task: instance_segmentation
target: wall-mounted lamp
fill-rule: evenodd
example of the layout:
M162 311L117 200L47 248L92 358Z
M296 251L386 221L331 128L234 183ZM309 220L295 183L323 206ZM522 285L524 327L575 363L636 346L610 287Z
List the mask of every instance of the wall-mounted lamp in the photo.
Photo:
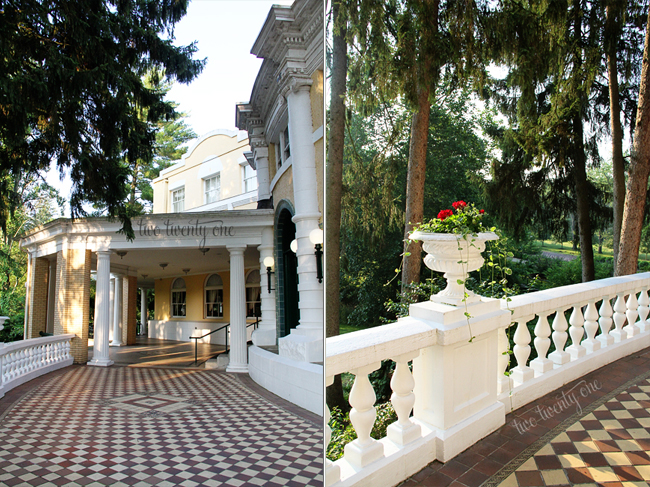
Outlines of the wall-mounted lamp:
M271 293L271 291L276 290L271 288L271 275L275 273L271 270L274 266L274 259L272 256L268 256L264 258L263 263L267 270L267 280L268 278L267 285L268 293Z
M127 251L116 251L116 254L122 259L126 254L127 256Z
M290 244L290 250L295 254L297 253L298 245L297 239L294 239Z
M317 228L310 232L309 236L310 242L314 245L315 249L315 253L317 266L317 278L320 284L323 280L322 256L323 256L322 246L323 242L323 229Z

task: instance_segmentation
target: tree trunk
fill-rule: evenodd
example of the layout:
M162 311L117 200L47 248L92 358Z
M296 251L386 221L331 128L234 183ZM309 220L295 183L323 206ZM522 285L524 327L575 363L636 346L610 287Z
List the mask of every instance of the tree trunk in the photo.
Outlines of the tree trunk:
M609 83L610 113L610 119L612 139L613 194L613 249L614 265L616 265L619 249L620 234L625 198L625 174L622 147L623 134L620 119L619 87L617 73L617 53L618 27L616 23L616 12L613 5L607 5L606 10L607 14L606 33L607 64Z
M429 96L430 90L428 85L418 88L418 108L414 113L412 119L407 180L405 226L405 251L411 255L405 255L402 276L402 292L407 284L414 283L419 283L422 259L421 255L422 249L421 242L409 242L408 237L414 226L423 221L424 192L426 169L426 159L430 109Z
M583 140L583 129L582 120L579 113L574 118L574 132L576 136L574 171L574 178L576 190L577 208L576 217L577 217L580 241L580 250L582 262L582 281L587 282L595 279L594 259L592 241L591 223L589 212L589 195L586 172L586 161Z
M650 76L649 63L650 49L649 45L650 29L650 14L647 21L640 86L633 147L631 153L631 158L622 225L619 252L616 268L616 275L624 275L636 273L637 268L639 251L647 192L648 177L650 173L650 95Z
M346 24L339 19L340 1L334 1L332 7L334 32L333 41L330 112L327 171L326 172L326 218L325 247L326 317L326 337L339 335L340 303L340 235L341 213L342 173L344 150L345 118L345 103L347 64ZM338 406L345 412L349 407L343 396L341 379L338 375L331 386L327 387L327 402L331 407Z

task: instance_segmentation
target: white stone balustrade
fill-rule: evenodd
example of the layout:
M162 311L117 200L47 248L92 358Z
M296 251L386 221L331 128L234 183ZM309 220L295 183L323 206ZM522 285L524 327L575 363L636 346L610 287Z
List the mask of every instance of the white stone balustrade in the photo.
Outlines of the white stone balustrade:
M650 346L650 326L646 320L650 312L650 272L573 285L512 297L509 302L490 300L469 305L470 322L464 316L465 309L429 302L412 305L409 316L391 324L327 339L326 375L330 384L335 375L351 371L357 377L350 402L356 412L350 418L359 438L356 445L346 448L343 458L326 464L326 486L331 487L360 485L387 486L396 485L434 460L447 461L501 425L507 411L519 408L607 364ZM368 436L374 421L374 396L367 375L386 359L395 360L396 366L391 385L393 392L391 399L399 420L389 426L385 439L373 440ZM512 326L517 367L510 365L508 331ZM526 324L533 320L535 324L533 338ZM528 364L533 344L537 357ZM413 360L412 375L408 364ZM566 346L570 334L572 345ZM565 314L571 312L568 324ZM549 354L552 339L554 350Z
M70 342L75 335L63 335L42 337L0 344L0 398L6 392L32 379L47 373L72 364L73 359L70 353Z

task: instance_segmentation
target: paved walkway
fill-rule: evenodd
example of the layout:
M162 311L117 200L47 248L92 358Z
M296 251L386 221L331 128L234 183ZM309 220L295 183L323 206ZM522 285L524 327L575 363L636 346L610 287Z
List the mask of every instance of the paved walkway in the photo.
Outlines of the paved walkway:
M571 486L644 487L650 484L650 349L646 349L608 365L550 394L507 415L504 426L445 464L435 461L400 485L406 486L465 487Z
M323 486L322 468L322 418L296 407L259 387L246 375L191 369L72 366L29 382L9 392L0 402L0 486L164 486Z
M137 336L135 345L116 347L109 347L109 358L119 365L127 365L131 367L171 366L178 367L186 367L195 366L195 348L194 341L187 342L160 339ZM197 349L198 365L202 366L206 361L225 349L224 345L214 345L206 343L198 343ZM89 361L93 355L93 341L89 340Z

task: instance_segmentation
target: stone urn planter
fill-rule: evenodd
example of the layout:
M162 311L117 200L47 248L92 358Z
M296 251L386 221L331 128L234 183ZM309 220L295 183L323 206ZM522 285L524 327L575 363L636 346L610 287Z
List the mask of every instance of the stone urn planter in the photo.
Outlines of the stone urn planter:
M476 235L467 235L440 233L431 233L416 231L410 234L409 239L423 242L423 249L427 254L423 261L429 269L443 273L448 285L443 291L431 296L431 301L455 306L481 301L481 296L477 295L471 291L465 289L462 283L467 279L469 272L477 270L483 265L484 259L481 254L485 249L485 243L499 238L494 232L483 232ZM466 292L467 298L463 299Z

